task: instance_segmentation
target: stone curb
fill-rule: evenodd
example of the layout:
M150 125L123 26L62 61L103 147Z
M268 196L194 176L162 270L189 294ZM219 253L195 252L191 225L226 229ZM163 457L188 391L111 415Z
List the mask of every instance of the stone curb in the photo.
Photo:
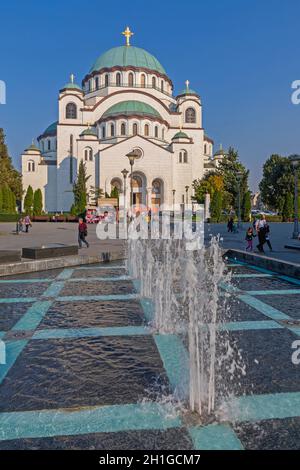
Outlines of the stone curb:
M52 269L69 267L74 266L97 263L121 260L125 260L125 254L121 251L117 252L103 252L99 255L96 256L84 255L69 256L57 258L51 258L39 260L28 260L19 262L0 264L0 277L4 276L34 272Z
M222 255L231 258L235 258L238 260L253 264L253 265L276 272L280 274L297 278L300 278L300 264L284 261L269 257L264 255L264 256L254 253L248 253L244 251L235 249L229 249Z

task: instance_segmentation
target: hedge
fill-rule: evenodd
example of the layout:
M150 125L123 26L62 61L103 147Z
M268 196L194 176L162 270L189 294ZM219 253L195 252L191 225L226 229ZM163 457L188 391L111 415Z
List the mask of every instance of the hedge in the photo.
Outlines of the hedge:
M12 214L0 213L0 222L17 222L19 220L20 216L20 214Z

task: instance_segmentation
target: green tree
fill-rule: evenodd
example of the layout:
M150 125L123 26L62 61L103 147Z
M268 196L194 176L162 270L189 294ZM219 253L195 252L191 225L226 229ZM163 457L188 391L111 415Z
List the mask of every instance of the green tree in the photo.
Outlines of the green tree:
M113 198L117 198L118 200L119 196L119 191L117 187L113 187L111 191L110 197Z
M291 192L287 192L289 193L286 193L282 210L282 217L283 221L287 221L293 217L294 213L294 200L293 196Z
M43 205L42 192L40 188L39 188L34 192L33 205L33 214L36 215L41 215L42 213Z
M97 186L92 186L90 190L90 194L91 200L93 203L97 204L98 200L104 196L104 190Z
M29 185L25 196L23 205L24 209L24 212L27 214L32 215L33 205L33 199L34 195L32 187Z
M221 218L222 210L222 195L221 191L218 191L218 190L214 192L211 202L210 207L210 211L211 217L214 221L219 222Z
M287 194L289 193L293 194L294 188L293 168L288 158L273 154L266 161L263 166L263 176L259 186L263 203L269 208L282 213L287 202Z
M2 188L0 185L0 213L2 212L3 202L3 195Z
M7 184L10 189L15 195L18 200L21 200L22 196L22 182L21 175L13 166L11 158L8 153L7 145L5 143L5 137L4 133L3 128L0 128L0 186Z
M82 213L85 211L88 199L87 188L87 182L90 177L91 176L87 176L86 170L86 166L84 165L83 160L81 160L79 166L77 178L73 186L74 202L71 208L72 214L77 215Z
M5 213L10 213L11 209L11 200L10 196L11 192L9 187L7 183L5 183L2 187L2 212Z
M228 203L235 209L236 213L238 209L238 202L239 190L240 192L240 197L242 202L245 194L249 189L248 184L249 170L246 169L244 165L240 162L238 152L234 148L230 147L226 156L223 160L221 160L215 172L223 177L224 189L225 192L228 193ZM241 175L240 179L238 176L239 172Z
M248 192L245 192L244 197L242 203L242 220L246 221L245 222L250 220L251 210L251 195L250 191L246 191Z

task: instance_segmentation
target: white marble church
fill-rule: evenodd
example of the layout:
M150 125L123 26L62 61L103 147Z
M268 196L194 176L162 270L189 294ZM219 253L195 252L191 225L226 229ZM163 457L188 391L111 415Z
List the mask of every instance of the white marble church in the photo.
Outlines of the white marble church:
M130 37L134 34L127 28L123 33L126 39L126 45L112 48L99 57L82 81L82 86L75 84L73 74L69 82L60 90L58 100L58 120L49 126L38 138L38 148L33 143L22 155L23 188L27 189L28 185L42 190L45 212L69 211L73 201L72 190L80 160L84 161L89 175L88 186L100 188L109 195L114 186L123 191L122 169L130 170L127 154L134 149L137 156L133 168L134 203L142 203L150 208L152 204L180 204L193 196L192 182L217 164L224 155L222 150L213 155L213 141L205 135L202 123L202 106L199 94L190 88L187 80L185 89L175 96L173 92L173 84L160 62L152 55L143 49L130 45ZM131 178L127 178L127 199L129 204Z

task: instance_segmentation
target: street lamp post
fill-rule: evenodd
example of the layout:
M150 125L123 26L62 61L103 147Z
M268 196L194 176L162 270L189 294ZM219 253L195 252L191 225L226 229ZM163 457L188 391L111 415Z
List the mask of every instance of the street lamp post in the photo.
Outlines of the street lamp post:
M175 211L175 195L176 191L174 188L172 191L172 195L173 209L173 215Z
M188 194L189 186L185 186L186 196L186 204L188 204Z
M293 166L294 170L294 227L292 237L294 239L299 239L299 230L298 209L298 166L300 163L300 155L290 155L289 159Z
M243 174L244 173L240 172L241 171L237 172L238 188L238 229L242 229L241 216L241 181Z
M126 220L127 215L126 212L126 184L127 176L129 172L127 169L123 169L121 172L123 176L123 185L124 203L124 217Z
M128 158L131 168L131 194L130 198L131 212L133 209L133 167L135 159L138 157L136 152L134 150L130 152L125 156Z

